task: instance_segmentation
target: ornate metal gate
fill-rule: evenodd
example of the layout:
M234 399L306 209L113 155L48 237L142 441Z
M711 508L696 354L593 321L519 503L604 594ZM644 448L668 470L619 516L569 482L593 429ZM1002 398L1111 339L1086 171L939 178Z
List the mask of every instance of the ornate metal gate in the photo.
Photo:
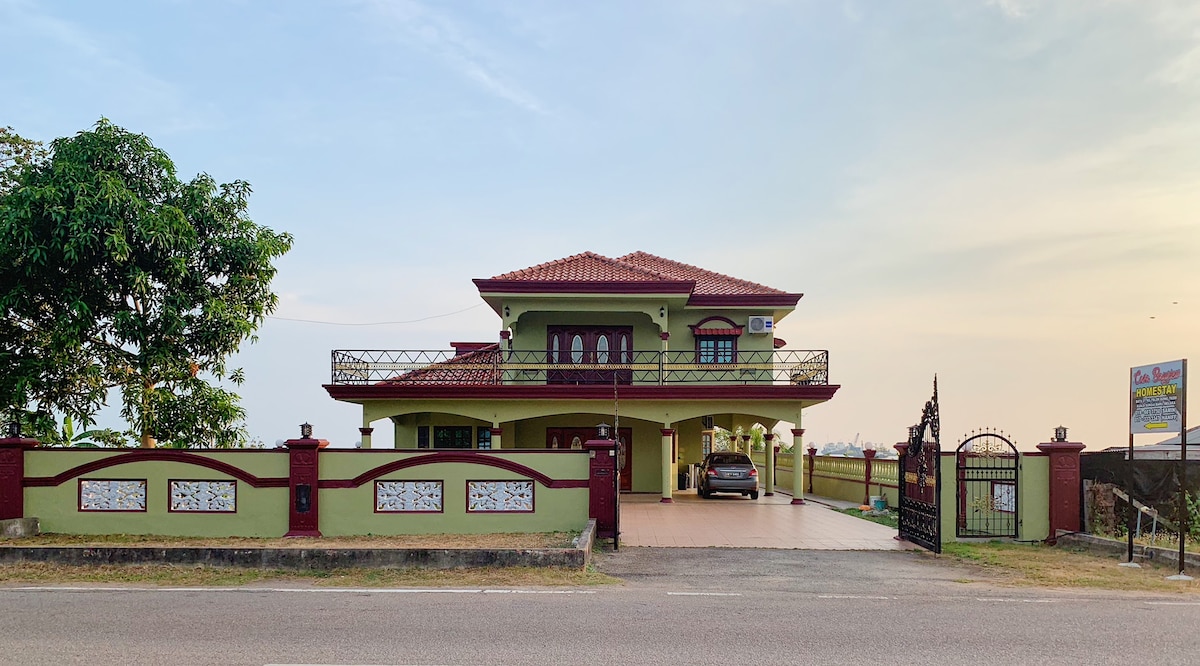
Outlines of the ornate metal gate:
M1015 446L1002 432L986 430L967 437L958 447L956 459L957 497L956 536L961 537L1018 537L1017 507L1018 495L1019 455Z
M933 396L924 406L919 424L910 427L908 440L900 460L900 468L902 473L899 509L899 536L939 554L941 550L940 524L941 520L939 499L941 490L940 459L940 420L939 415L937 381L935 375Z

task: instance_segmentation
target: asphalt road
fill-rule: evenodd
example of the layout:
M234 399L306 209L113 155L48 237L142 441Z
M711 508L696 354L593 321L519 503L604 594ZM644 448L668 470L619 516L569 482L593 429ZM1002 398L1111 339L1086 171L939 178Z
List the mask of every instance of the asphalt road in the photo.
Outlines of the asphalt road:
M0 663L25 664L295 664L857 664L882 663L959 664L1092 664L1119 663L1192 664L1200 661L1200 601L1192 597L1060 592L961 583L965 573L919 553L820 552L700 549L629 549L600 557L600 570L626 579L626 585L590 589L332 590L317 588L160 589L46 588L0 588Z

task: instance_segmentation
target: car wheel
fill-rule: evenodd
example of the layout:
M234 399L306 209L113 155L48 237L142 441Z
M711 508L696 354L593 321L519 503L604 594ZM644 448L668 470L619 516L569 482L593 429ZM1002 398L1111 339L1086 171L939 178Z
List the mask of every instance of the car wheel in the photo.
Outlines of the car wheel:
M757 491L751 491L749 495L752 500L757 500L759 496L759 492Z

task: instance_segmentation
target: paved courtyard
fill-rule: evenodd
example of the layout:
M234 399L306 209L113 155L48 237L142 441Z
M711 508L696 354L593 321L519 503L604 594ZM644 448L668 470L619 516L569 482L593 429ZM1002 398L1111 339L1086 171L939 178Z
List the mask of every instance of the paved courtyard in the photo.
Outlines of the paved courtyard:
M670 547L712 547L829 550L899 550L918 549L915 545L894 539L897 530L841 513L811 498L806 505L791 505L791 496L779 494L754 500L733 495L718 495L705 501L690 490L676 492L673 503L662 504L658 495L630 494L621 496L621 544L629 546Z

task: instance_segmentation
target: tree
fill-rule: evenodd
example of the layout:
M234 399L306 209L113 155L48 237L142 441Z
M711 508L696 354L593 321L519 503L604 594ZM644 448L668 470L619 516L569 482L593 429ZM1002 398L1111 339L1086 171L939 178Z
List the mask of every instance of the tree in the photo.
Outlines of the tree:
M41 142L24 138L16 134L12 127L0 127L0 196L14 189L18 176L23 170L44 160L48 154Z
M276 272L272 262L290 249L292 238L251 222L246 212L251 187L241 180L219 186L206 173L181 183L171 159L145 136L128 132L103 118L90 130L53 141L48 158L24 161L7 192L0 191L0 297L5 322L0 325L0 395L15 409L42 415L54 410L89 423L112 389L120 390L123 416L143 446L154 446L157 439L173 445L237 445L245 436L238 396L208 380L242 382L242 370L226 368L226 359L250 338L278 302L269 285Z

